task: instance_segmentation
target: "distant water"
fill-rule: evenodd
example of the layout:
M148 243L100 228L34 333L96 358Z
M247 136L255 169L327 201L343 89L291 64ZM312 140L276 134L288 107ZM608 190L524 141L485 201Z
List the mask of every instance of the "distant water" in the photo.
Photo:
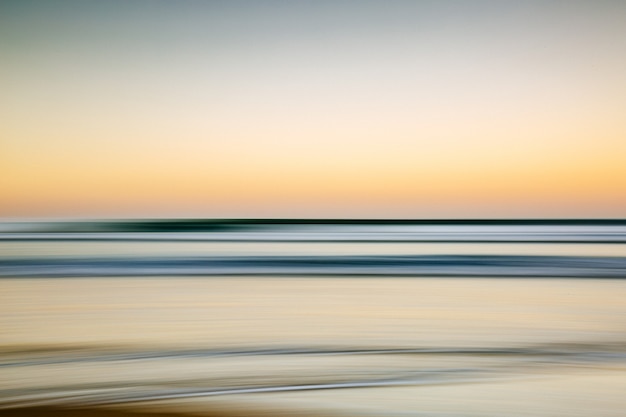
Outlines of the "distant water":
M528 276L625 278L626 274L626 224L616 221L588 223L578 222L528 224L524 222L435 222L359 222L300 224L286 221L269 223L260 221L195 223L189 221L176 223L91 223L65 226L39 225L44 232L22 225L22 229L5 227L5 232L0 234L0 243L6 250L0 265L0 276L13 277L211 275L336 275L477 276Z
M38 224L7 224L0 226L0 408L44 404L74 405L182 401L207 401L229 398L236 402L274 404L310 410L317 409L372 416L447 415L619 416L626 407L626 279L626 221L521 221L409 222L359 221L288 221L211 221Z

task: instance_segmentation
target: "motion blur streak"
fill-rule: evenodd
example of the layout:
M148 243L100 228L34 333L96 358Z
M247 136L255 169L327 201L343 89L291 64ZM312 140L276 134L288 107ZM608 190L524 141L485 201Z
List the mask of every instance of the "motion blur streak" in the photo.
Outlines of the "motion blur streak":
M0 235L0 312L3 334L0 350L0 412L9 415L64 413L76 406L93 413L115 413L108 407L221 416L304 415L372 416L443 415L618 416L625 406L623 393L626 388L626 222L617 220L573 221L444 221L152 220L120 222L4 223Z

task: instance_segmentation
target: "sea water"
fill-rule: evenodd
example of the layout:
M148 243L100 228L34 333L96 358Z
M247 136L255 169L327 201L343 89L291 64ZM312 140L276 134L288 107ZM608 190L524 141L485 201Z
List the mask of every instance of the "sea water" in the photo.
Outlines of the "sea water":
M223 401L254 407L277 407L288 415L317 411L340 415L623 416L626 405L626 225L620 222L368 223L254 222L183 225L126 224L5 225L0 238L0 408L40 405L125 405L166 406L202 412Z

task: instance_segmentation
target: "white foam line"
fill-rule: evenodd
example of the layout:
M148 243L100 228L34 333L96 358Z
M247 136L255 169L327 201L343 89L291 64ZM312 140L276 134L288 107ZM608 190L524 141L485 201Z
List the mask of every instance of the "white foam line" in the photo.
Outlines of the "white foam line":
M503 378L491 376L483 378L479 377L433 380L388 380L319 384L291 385L264 387L233 388L225 389L176 392L136 394L107 399L113 393L109 392L121 390L117 389L95 392L91 389L88 394L83 391L70 393L66 392L61 393L38 395L29 395L11 399L0 404L0 408L10 408L59 404L90 405L100 405L151 401L212 396L285 392L334 389L364 388L394 386L414 386L488 382L494 380L499 380Z

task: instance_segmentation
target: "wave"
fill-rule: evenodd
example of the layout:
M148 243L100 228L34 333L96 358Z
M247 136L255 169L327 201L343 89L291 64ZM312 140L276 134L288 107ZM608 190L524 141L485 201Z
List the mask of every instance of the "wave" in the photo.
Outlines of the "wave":
M164 232L76 233L0 233L0 241L40 241L44 242L67 241L128 241L151 242L314 242L411 243L567 243L573 244L588 243L608 244L606 243L621 244L626 243L626 232L620 231L546 231L542 232L532 231L506 231L488 230L480 232L473 231L383 230L337 230L331 231L275 230L259 232L250 231L220 232L196 232L192 233Z
M414 276L553 277L626 278L626 257L574 256L447 255L396 255L392 256L241 256L219 257L137 257L99 258L30 258L4 259L0 264L0 277L70 277L123 276L204 276L227 275L258 276L270 275L373 276Z
M86 382L76 385L54 385L30 389L6 389L0 391L0 409L5 408L61 404L66 405L96 405L256 393L256 394L297 391L369 388L379 387L479 383L502 380L553 375L555 368L620 367L626 365L626 353L624 343L591 343L550 344L539 346L488 347L482 348L369 348L354 346L342 347L302 347L222 349L188 349L160 351L94 352L79 352L71 348L49 352L39 350L34 353L9 353L10 359L2 361L3 366L41 366L73 363L87 370L101 362L113 362L120 363L147 360L159 363L181 364L181 360L220 360L232 356L248 356L248 367L257 356L262 363L268 363L262 358L269 355L277 358L275 370L258 374L251 367L248 374L227 376L212 375L199 379L180 374L169 381L162 379L129 382L112 377L110 381ZM307 358L320 357L317 367L308 367L306 372L290 372L282 360L294 356ZM350 366L340 369L334 367L335 362L324 362L324 356L344 356L367 355L369 361L359 362L358 369ZM390 355L403 357L402 367L382 365ZM417 359L426 354L431 362L437 356L443 356L440 366L429 366ZM32 357L28 362L22 357Z
M349 346L345 347L329 346L315 346L254 347L220 349L216 348L205 348L166 350L125 351L112 348L91 348L77 349L74 345L65 349L59 347L47 349L17 350L5 349L0 354L0 367L13 367L36 366L56 364L138 361L148 361L170 359L192 359L238 357L285 356L341 356L372 355L387 356L392 355L413 356L418 355L500 357L523 357L535 359L541 358L555 362L570 362L626 361L626 344L618 342L608 342L606 343L558 343L530 346L492 347L365 347Z
M527 220L462 220L456 221L410 220L282 220L194 220L106 222L28 223L0 223L0 241L30 241L34 240L49 241L67 240L120 241L206 241L300 242L504 242L549 243L559 242L568 243L626 243L626 220Z

